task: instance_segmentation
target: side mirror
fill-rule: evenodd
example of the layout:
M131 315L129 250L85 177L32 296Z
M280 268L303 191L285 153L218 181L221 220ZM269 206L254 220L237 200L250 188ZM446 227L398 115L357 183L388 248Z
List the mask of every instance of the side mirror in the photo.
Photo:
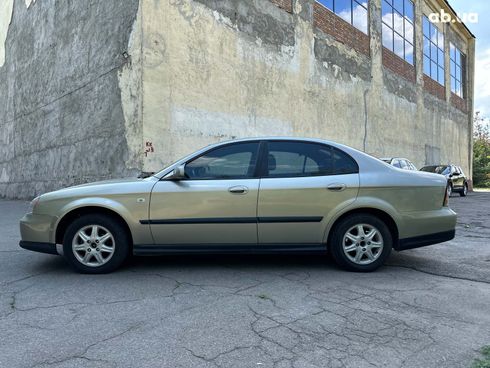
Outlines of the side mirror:
M173 180L177 181L180 180L185 179L185 164L182 164L176 168L170 173L166 176L163 178L166 180Z

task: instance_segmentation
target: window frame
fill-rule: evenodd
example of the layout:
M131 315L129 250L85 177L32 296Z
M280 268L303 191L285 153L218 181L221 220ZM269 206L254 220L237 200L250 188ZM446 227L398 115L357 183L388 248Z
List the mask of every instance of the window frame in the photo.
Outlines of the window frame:
M274 179L297 178L328 177L333 176L359 174L359 165L355 159L351 155L344 151L338 148L331 145L319 142L314 142L299 140L276 140L272 139L270 140L264 141L265 145L264 149L261 153L260 161L261 160L259 177L266 179ZM321 146L325 147L332 150L332 152L339 152L344 155L350 160L354 163L356 169L352 172L348 173L336 173L326 174L322 173L318 174L306 174L291 175L269 176L268 168L269 142L291 143L300 144L309 144ZM334 166L334 172L335 170L335 164Z
M451 92L457 96L461 98L466 98L466 90L465 86L466 82L465 80L466 62L466 56L454 43L450 42L450 48L449 52L450 62L450 84ZM459 66L460 71L459 80L456 72ZM457 85L459 82L460 92L461 93L457 94ZM456 88L453 91L453 80L454 80ZM459 55L459 63L458 65L457 58L458 53ZM453 62L454 64L454 76L453 73ZM454 51L454 58L453 55L453 49Z
M363 0L347 0L350 1L350 22L340 16L336 11L335 3L340 0L331 0L332 4L332 9L326 4L323 3L319 0L315 0L315 2L322 6L347 23L348 23L353 27L364 34L368 36L370 35L369 24L370 24L369 5L369 0L364 0L368 3L365 8L362 4ZM366 10L367 26L366 32L354 25L354 3L360 6Z
M187 166L190 163L212 152L226 147L244 144L257 144L256 159L254 167L252 176L248 177L237 177L215 178L192 178L186 177L180 180L183 181L213 181L232 180L250 180L259 178L258 174L261 165L260 164L263 152L263 146L264 142L260 140L255 140L251 141L231 142L219 146L211 148L200 154L196 156L190 158L183 164Z
M217 147L213 147L203 152L196 156L191 157L181 164L186 165L211 152L231 145L235 145L251 143L258 143L257 153L257 159L255 163L254 174L250 177L246 178L240 177L216 178L184 178L179 181L209 181L216 180L220 181L225 180L241 180L266 179L302 178L309 177L321 177L345 175L359 174L359 165L355 159L348 153L334 146L319 142L312 142L303 140L271 139L269 140L256 140L236 142L230 142ZM334 173L326 175L325 174L293 176L286 176L268 177L268 156L269 152L268 147L268 142L281 142L311 144L323 146L345 155L354 163L356 170L351 173ZM164 180L164 176L159 180Z
M403 14L398 10L392 0L382 0L381 12L382 26L381 45L390 51L412 66L414 66L416 61L415 58L415 5L413 0L403 0ZM399 55L395 50L395 35L401 38L403 42L403 57ZM383 36L384 28L387 27L390 31L392 42L391 48L385 46ZM400 34L396 28L395 30L395 23L394 15L397 14L403 19L403 34ZM387 24L383 19L383 13L384 5L389 7L391 10L391 24ZM408 21L412 27L412 38L410 41L406 35L406 22ZM412 3L412 19L409 18L406 9L406 3L408 2ZM412 48L412 61L407 60L407 42Z
M447 82L446 79L446 75L445 60L446 56L445 41L445 36L444 32L439 29L435 24L431 22L429 18L424 13L422 20L422 27L423 49L422 51L423 55L423 73L427 76L441 85L445 86ZM436 31L436 35L437 43L434 43L431 38L433 29ZM426 21L429 25L429 35L426 35L425 31L425 27ZM430 60L429 61L429 74L426 73L426 59ZM443 59L441 65L439 62L439 52L442 51ZM432 75L434 73L432 72L433 64L435 64L436 71L436 75L435 79ZM439 77L440 69L442 69L443 83L440 82ZM429 54L426 53L426 42L428 42L429 48ZM435 47L436 53L435 60L432 54L433 50L433 47ZM439 42L441 38L442 35L442 48L440 48Z

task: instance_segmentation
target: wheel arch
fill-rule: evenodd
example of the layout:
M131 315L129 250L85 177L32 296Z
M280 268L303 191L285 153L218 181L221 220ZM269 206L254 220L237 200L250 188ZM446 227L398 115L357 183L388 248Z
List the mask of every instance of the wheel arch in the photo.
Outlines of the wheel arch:
M390 231L393 239L393 246L396 250L397 245L399 241L399 231L396 222L392 216L387 212L383 210L377 208L367 207L359 207L347 211L343 213L335 219L329 228L328 232L327 241L327 247L329 246L333 230L337 224L341 222L345 218L355 214L368 214L377 217L385 223Z
M132 247L133 241L132 233L128 224L124 218L120 214L113 210L105 207L91 205L89 206L77 207L64 214L58 222L55 232L55 244L62 244L64 235L69 225L76 219L84 215L91 214L101 214L106 215L118 221L124 228L129 236L131 242L130 246Z

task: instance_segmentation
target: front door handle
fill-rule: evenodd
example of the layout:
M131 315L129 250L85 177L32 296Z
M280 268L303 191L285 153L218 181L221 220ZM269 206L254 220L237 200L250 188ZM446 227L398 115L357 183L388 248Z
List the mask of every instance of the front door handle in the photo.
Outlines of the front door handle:
M248 192L248 188L244 186L233 186L235 187L231 187L227 190L232 194L247 194Z
M340 183L336 183L328 185L327 189L330 191L340 192L346 189L346 184Z

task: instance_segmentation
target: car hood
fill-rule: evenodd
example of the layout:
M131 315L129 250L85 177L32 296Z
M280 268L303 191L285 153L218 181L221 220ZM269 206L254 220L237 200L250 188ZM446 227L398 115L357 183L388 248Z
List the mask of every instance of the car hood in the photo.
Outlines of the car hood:
M153 185L158 179L154 177L149 177L144 179L137 178L115 179L77 185L46 193L41 196L41 201L70 197L106 196L125 194L146 192L150 192Z
M60 190L79 188L84 188L98 186L110 185L117 184L137 183L142 181L145 179L135 178L123 178L119 179L115 179L105 180L94 182L76 185L62 189Z

